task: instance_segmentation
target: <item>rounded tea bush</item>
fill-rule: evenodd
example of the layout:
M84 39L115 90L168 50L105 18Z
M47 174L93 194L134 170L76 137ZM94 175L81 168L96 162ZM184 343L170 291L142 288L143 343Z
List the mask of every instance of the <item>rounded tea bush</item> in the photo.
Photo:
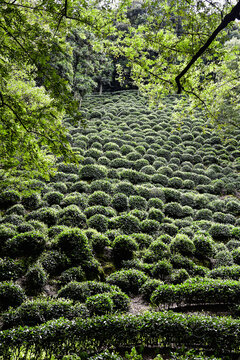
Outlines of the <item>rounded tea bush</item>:
M231 230L229 226L224 224L220 224L216 223L217 224L212 224L212 225L209 231L210 234L214 240L219 241L225 242L228 241L231 236Z
M23 257L28 256L34 256L32 257L38 256L42 253L46 246L46 236L41 233L37 231L31 231L29 232L21 233L8 240L5 245L7 253L13 257L16 258L23 256Z
M38 258L38 262L42 265L44 269L50 276L54 276L58 275L70 265L70 261L66 255L66 254L56 250L49 250L47 251L42 253L40 257Z
M73 204L66 207L60 211L59 210L58 217L58 225L73 227L79 227L83 228L86 227L86 217L79 208L78 206Z
M128 198L125 194L121 193L119 193L114 195L111 202L111 206L118 212L122 212L127 211L129 205Z
M141 231L144 233L152 235L156 234L159 230L160 229L160 225L158 221L151 219L147 219L142 221L141 222Z
M64 196L61 192L57 191L49 191L51 192L47 192L44 196L43 200L47 201L47 202L50 206L56 204L61 204L59 203L63 200Z
M79 176L81 180L91 181L101 179L106 177L107 170L106 169L104 166L92 164L87 164L89 165L85 165L80 169L79 174Z
M154 278L164 280L167 276L171 275L173 268L172 264L168 261L164 260L160 261L158 261L158 262L154 264L152 271L152 275Z
M109 294L110 293L101 293L103 294L98 294L91 296L87 298L86 303L87 308L89 311L91 316L94 315L103 315L108 314L113 312L114 303Z
M181 205L179 203L175 202L170 202L164 206L164 209L165 215L174 218L181 218L183 215L183 209Z
M11 309L3 315L3 328L6 329L13 327L22 326L35 326L53 319L63 317L67 319L73 319L77 317L85 318L89 316L89 313L85 305L79 304L73 305L72 301L65 299L36 299L32 300L28 300L20 305L17 309Z
M87 223L88 227L92 228L100 232L105 233L108 229L108 219L106 216L99 214L98 214L91 216L87 221Z
M158 209L152 207L152 208L149 209L148 216L149 219L158 221L160 223L163 221L164 217L164 215L162 211Z
M158 198L152 198L148 200L148 209L154 208L159 210L163 210L163 208L164 204L162 200Z
M147 202L145 198L138 195L131 195L129 198L129 205L130 209L146 210L145 209L147 208Z
M26 292L29 295L35 295L43 290L43 288L47 283L48 278L47 274L41 264L38 263L34 265L26 272L24 283Z
M112 244L113 252L113 256L115 263L119 264L124 260L129 260L133 258L134 252L134 251L138 250L138 245L136 241L130 236L126 235L121 235L116 237Z
M18 191L12 190L6 190L0 193L0 207L1 209L5 209L17 204L18 203L20 202L21 197Z
M92 254L89 246L87 237L86 237L80 229L76 228L72 228L70 229L65 230L61 233L60 233L56 239L56 245L58 249L59 249L69 257L72 262L72 264L76 264L78 265L82 264L82 262L90 260L92 258Z
M134 294L134 295L138 294L140 289L143 284L147 281L148 277L146 274L141 271L133 269L128 269L130 270L121 270L111 274L106 280L107 283L113 285L117 286L124 292L128 294Z
M179 253L186 256L193 255L193 254L195 250L195 246L193 242L187 235L181 234L177 234L170 244L170 249L172 253Z
M202 233L196 233L193 239L193 241L195 248L195 256L199 257L200 258L209 258L213 255L214 251L213 243L210 237L209 237Z
M110 245L110 243L109 238L105 235L97 233L98 234L93 234L92 239L91 237L92 247L95 252L95 253L99 254L103 253L105 247Z
M97 206L95 205L108 206L110 203L110 196L106 193L102 191L95 191L94 193L89 196L88 201L88 206Z
M140 293L145 301L150 302L150 300L152 293L156 290L158 286L163 284L163 282L161 280L157 279L149 279L144 283L140 289Z
M180 284L187 280L190 277L189 274L186 269L180 269L175 271L174 271L171 276L170 282L175 285L178 284Z
M85 272L83 270L81 266L77 266L79 267L72 267L62 272L62 273L59 279L61 283L62 284L64 285L73 281L81 282L82 281L86 280Z
M167 258L171 255L170 254L169 246L162 241L158 238L151 243L149 247L149 250L152 251L153 255L155 259L160 260L166 258Z
M24 267L22 263L23 262L18 262L11 259L5 258L0 258L0 281L4 281L15 280L24 274Z
M74 281L69 283L60 289L57 296L59 298L66 298L81 302L85 302L89 296L92 296L98 294L115 291L120 291L120 288L107 283L93 281L89 281L79 282Z
M26 295L24 291L20 286L15 284L12 282L1 282L0 285L0 311L4 311L11 307L15 308L22 304L22 302L26 300Z
M37 193L33 193L31 194L27 194L22 196L22 198L21 202L24 207L28 210L33 210L37 209L40 205L41 201L41 198L39 194Z

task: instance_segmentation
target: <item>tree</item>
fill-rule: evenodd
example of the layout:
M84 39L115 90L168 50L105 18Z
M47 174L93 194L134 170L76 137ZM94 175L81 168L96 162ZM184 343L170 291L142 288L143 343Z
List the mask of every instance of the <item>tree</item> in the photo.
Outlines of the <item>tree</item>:
M1 44L0 73L1 78L0 91L0 165L2 175L8 177L9 171L26 169L29 175L35 170L44 175L49 173L49 169L54 166L54 157L60 155L70 162L77 160L67 140L66 133L62 120L65 114L74 120L82 120L78 102L73 95L77 75L68 66L68 61L71 56L71 47L66 41L73 22L85 29L93 29L98 34L108 34L112 27L110 20L111 13L118 17L118 11L111 9L105 1L104 7L95 5L99 2L71 1L43 0L7 1L1 0L0 29Z
M116 56L125 56L128 60L132 70L132 77L141 91L147 94L153 103L168 94L178 94L181 100L180 105L187 99L192 99L190 109L201 106L210 118L217 120L221 117L221 110L219 106L219 96L216 97L216 92L222 87L221 96L228 91L231 86L235 89L239 80L236 68L233 72L227 64L231 61L236 61L239 55L239 50L235 47L235 54L229 54L229 49L225 44L229 37L229 32L232 26L238 27L236 20L240 19L240 2L227 1L219 3L215 1L171 0L156 1L148 0L142 0L141 5L144 10L144 20L133 23L128 22L127 28L121 37L117 48L112 48ZM228 78L227 85L223 81L223 73ZM229 99L228 104L234 105L235 101ZM239 121L234 121L234 127L239 126ZM228 115L227 123L231 120Z

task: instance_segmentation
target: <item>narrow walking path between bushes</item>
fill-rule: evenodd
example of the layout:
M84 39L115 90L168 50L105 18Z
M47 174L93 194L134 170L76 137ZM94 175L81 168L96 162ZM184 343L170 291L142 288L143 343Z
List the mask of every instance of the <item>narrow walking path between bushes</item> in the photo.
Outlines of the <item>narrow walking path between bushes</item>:
M141 296L138 296L131 299L129 313L134 314L143 314L144 312L153 309L145 302L144 301Z

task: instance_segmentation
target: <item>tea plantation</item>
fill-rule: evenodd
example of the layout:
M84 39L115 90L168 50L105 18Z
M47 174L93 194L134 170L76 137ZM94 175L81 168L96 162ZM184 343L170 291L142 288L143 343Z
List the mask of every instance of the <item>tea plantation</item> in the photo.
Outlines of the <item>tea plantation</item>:
M64 163L62 158L57 161L57 170L49 182L37 179L28 182L32 192L22 193L13 187L8 187L0 193L0 359L63 359L67 360L88 359L237 359L240 352L240 130L233 131L230 137L215 131L197 109L194 116L184 118L173 116L178 97L165 98L163 109L149 108L146 100L134 91L123 91L99 96L93 95L86 97L82 104L84 116L88 119L86 127L73 125L66 119L65 124L69 129L69 140L76 153L80 155L79 165Z

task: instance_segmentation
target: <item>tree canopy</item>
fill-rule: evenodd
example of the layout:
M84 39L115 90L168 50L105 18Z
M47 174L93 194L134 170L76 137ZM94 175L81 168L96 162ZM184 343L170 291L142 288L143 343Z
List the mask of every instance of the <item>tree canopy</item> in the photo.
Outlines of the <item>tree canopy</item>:
M78 161L67 140L67 134L63 124L66 115L74 121L84 120L79 107L79 101L84 94L98 86L100 91L103 83L110 84L114 65L119 74L119 80L124 82L124 72L128 67L135 86L155 104L164 96L170 94L179 94L179 107L187 100L190 111L201 105L204 112L221 126L227 123L239 127L239 66L240 40L238 20L240 19L240 1L232 1L168 0L144 0L138 1L124 0L113 2L109 0L98 1L54 0L26 0L6 1L0 0L1 13L0 20L1 55L0 60L0 167L5 170L24 168L30 171L37 170L45 175L54 164L54 156L60 155L71 161ZM117 59L125 59L124 65Z

